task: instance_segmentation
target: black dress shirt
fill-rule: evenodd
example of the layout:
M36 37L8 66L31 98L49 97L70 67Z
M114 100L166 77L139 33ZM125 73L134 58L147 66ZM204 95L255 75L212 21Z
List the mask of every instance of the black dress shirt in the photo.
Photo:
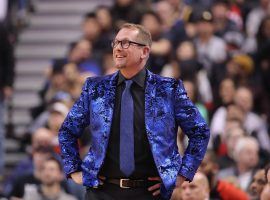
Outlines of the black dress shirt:
M152 176L158 176L158 174L153 158L149 143L147 137L145 126L145 90L146 70L144 69L132 78L133 82L131 87L131 91L134 103L134 143L135 165L135 170L129 178L136 179L145 179ZM99 174L108 178L123 178L126 176L121 172L119 163L120 135L120 122L121 100L122 93L125 88L125 78L119 71L116 93L115 103L112 123L111 127L111 131L106 155L103 165Z

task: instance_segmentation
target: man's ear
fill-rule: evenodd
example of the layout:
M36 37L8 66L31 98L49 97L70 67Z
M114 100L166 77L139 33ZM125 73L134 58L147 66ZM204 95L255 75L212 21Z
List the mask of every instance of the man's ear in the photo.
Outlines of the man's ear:
M141 59L144 59L148 57L150 53L150 47L149 46L145 46L144 48L143 46L143 50L141 55Z

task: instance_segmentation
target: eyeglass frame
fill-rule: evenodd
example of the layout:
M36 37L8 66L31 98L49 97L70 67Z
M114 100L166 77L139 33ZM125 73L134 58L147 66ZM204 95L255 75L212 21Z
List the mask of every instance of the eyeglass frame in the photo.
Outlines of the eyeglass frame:
M123 40L114 40L111 42L111 46L113 49L116 48L119 43L120 43L120 44L123 49L127 49L129 48L131 44L139 46L146 46L148 45L132 41L125 39ZM128 43L127 47L125 47L123 46L123 42L128 42L127 45Z

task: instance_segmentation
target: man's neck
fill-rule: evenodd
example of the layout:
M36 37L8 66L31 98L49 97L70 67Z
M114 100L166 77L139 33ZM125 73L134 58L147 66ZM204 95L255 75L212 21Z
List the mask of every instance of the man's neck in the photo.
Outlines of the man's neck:
M121 73L126 79L130 79L140 72L143 68L143 67L139 68L133 70L124 68L119 70L122 72Z
M58 196L61 190L61 186L57 183L56 183L52 185L46 185L42 184L41 187L42 193L45 195L43 196L50 197L54 197Z

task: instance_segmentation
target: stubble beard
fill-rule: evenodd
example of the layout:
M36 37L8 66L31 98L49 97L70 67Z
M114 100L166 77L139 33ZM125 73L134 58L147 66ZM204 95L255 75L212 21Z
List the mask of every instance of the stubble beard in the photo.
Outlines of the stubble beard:
M120 70L121 69L122 69L126 68L126 65L124 64L116 64L115 67Z

